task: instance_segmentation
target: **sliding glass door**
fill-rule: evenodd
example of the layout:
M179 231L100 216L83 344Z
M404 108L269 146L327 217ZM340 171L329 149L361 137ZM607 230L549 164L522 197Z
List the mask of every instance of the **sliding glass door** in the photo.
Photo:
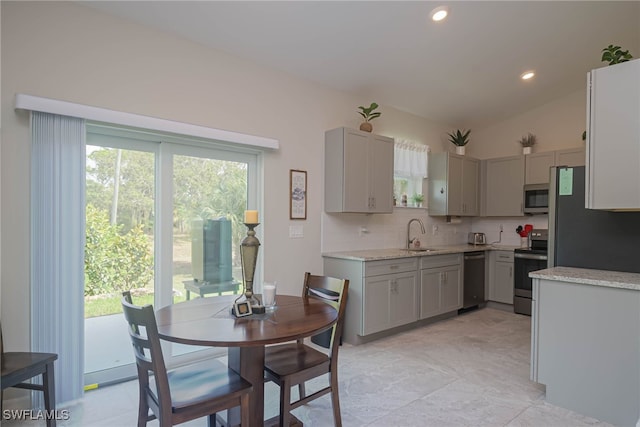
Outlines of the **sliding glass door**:
M222 146L200 141L185 141L169 136L122 130L90 125L87 140L87 185L86 189L87 241L85 249L85 385L103 384L135 376L133 355L120 305L120 295L123 290L131 290L135 304L152 304L159 307L193 298L238 292L241 277L238 244L243 235L242 213L248 207L255 207L257 202L257 154L232 151ZM196 347L173 345L166 343L167 355L179 356L176 361L200 357Z

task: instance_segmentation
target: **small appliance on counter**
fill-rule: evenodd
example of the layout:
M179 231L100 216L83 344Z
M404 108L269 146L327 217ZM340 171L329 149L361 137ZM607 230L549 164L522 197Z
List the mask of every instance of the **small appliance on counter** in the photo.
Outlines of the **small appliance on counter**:
M485 233L470 232L469 234L468 232L468 242L469 244L478 245L483 245L487 244L486 240L486 236Z

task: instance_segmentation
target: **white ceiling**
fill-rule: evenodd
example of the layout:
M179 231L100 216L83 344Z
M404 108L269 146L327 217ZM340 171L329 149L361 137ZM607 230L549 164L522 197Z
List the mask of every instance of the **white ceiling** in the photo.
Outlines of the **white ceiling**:
M601 49L610 44L618 44L640 58L640 2L584 1L455 1L437 2L415 1L285 1L230 2L212 1L129 1L95 2L81 2L100 10L173 33L212 47L332 88L357 94L366 103L373 101L437 121L465 127L485 127L584 88L588 70L607 65L600 61ZM440 5L447 5L451 12L446 22L434 23L428 19L429 11ZM533 81L523 82L518 78L522 71L535 68L537 75Z

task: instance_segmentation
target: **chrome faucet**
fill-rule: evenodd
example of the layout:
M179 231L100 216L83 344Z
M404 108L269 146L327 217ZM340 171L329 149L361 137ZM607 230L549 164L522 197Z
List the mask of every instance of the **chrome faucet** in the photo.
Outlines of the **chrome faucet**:
M410 230L412 222L417 221L420 225L422 234L426 234L425 228L423 223L420 219L416 218L412 218L414 219L409 220L407 227L407 249L410 249L411 244L412 244L415 239L411 239L410 236Z

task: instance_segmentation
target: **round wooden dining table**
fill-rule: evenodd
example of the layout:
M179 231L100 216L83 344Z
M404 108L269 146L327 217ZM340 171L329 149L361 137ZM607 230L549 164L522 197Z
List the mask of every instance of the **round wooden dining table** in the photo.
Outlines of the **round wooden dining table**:
M250 426L264 426L264 377L265 345L290 341L314 335L330 328L337 320L337 311L329 305L317 300L301 297L277 295L277 308L271 312L237 318L230 312L237 295L200 298L175 304L159 309L156 313L159 336L165 340L183 344L203 346L228 347L228 366L254 385L250 398ZM240 425L240 408L234 408L228 414L228 425Z

